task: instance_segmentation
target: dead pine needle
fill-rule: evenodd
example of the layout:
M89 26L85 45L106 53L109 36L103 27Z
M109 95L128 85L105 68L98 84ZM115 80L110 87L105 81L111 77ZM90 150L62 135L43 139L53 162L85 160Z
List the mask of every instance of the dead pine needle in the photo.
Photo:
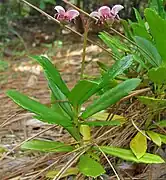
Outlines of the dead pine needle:
M97 144L95 144L97 148L98 148L105 158L112 169L115 174L117 178L117 180L120 180L120 178L112 164L106 155L102 150Z

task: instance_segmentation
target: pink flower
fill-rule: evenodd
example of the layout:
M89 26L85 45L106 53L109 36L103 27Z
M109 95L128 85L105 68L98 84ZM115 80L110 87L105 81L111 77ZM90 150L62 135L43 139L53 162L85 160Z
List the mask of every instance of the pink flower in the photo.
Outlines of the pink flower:
M117 5L113 6L113 8L111 9L107 6L103 6L98 9L98 11L94 11L89 15L96 18L102 22L108 20L108 19L115 20L113 19L118 18L119 20L118 12L124 8L122 5Z
M54 8L57 12L57 14L55 14L56 19L60 21L68 21L69 22L76 18L78 15L79 17L79 12L78 11L73 9L65 11L65 9L61 6L55 6L55 8Z

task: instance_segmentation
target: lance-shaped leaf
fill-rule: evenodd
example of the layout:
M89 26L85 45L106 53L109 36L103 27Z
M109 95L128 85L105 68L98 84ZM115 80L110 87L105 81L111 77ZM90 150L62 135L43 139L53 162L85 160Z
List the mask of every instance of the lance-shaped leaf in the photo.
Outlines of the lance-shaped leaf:
M166 65L166 49L165 51L166 43L165 33L166 31L166 23L165 19L162 19L154 10L147 8L145 11L145 16L149 26L150 30L150 32L152 35L156 44L156 46L162 58L163 63L165 63Z
M127 119L123 116L115 114L111 114L107 112L104 111L102 112L97 113L91 117L95 120L104 121L106 121L108 117L112 117L111 120L114 121L112 120L117 120L121 122L123 125L124 121L125 123Z
M151 139L156 145L161 146L161 137L158 135L159 134L152 131L146 131L146 132Z
M149 163L147 164L156 163L163 163L165 162L160 156L148 153L145 153L144 156L143 156L139 159L136 158L136 157L131 150L127 149L120 148L116 147L108 146L100 146L101 150L107 154L129 161L132 161L138 163ZM95 149L97 150L98 148L96 147Z
M72 109L69 103L68 101L67 103L68 100L65 95L61 92L57 85L50 79L49 80L49 84L48 82L50 89L51 89L53 94L55 98L55 102L53 103L58 103L63 110L64 110L72 119L73 115ZM59 100L59 102L56 102L56 100Z
M69 91L69 89L68 88L62 79L60 74L56 68L51 62L49 59L44 56L32 56L32 58L36 60L36 61L40 63L40 64L43 68L46 75L46 77L49 81L50 78L53 82L67 98Z
M166 106L166 99L160 99L152 97L144 96L139 96L138 99L139 101L151 108L165 108Z
M116 87L109 90L102 95L99 99L95 100L92 104L88 106L84 112L82 113L81 118L85 119L98 112L105 109L119 101L119 100L125 96L130 92L136 88L139 84L140 83L140 79L134 78L125 81L118 85Z
M129 22L126 20L121 20L122 26L123 24L124 32L125 36L132 40L133 40L133 33L129 25Z
M97 61L98 66L104 71L108 71L109 69L109 67L103 63L99 61Z
M30 140L32 141L28 141L24 143L21 147L23 149L32 150L44 152L70 152L74 150L74 148L72 146L64 144L65 143L52 141L40 140Z
M140 132L138 132L135 137L131 140L130 145L130 147L133 152L137 158L138 159L139 159L146 153L147 147L147 138Z
M80 134L82 135L82 139L86 142L83 143L89 142L91 138L91 130L89 126L87 125L80 125Z
M141 54L147 59L149 63L155 67L161 66L160 65L162 61L161 62L161 57L156 48L151 42L152 41L149 41L144 38L137 36L135 36L135 40L138 45L143 49L144 49L144 51L140 50Z
M62 178L68 177L73 175L77 175L79 173L79 169L76 167L71 167L67 169L66 172L65 171L61 177ZM60 171L60 169L58 170L52 170L48 171L48 173L46 175L47 178L53 179Z
M134 9L135 16L138 22L138 24L143 25L144 25L145 22L144 21L141 16L139 12L136 8L132 8Z
M150 126L150 128L154 128L159 127L166 128L166 120L162 120L158 122L156 122Z
M63 126L76 140L80 140L80 136L79 133L75 127L74 127L70 118L68 118L62 114L60 114L56 112L52 109L32 99L25 95L14 90L9 90L8 92L7 90L7 95L17 104L27 110L36 114L38 116L34 116L38 119L45 122L52 124L57 124Z
M102 78L100 79L98 83L100 84L97 86L95 86L91 89L90 94L92 95L101 90L101 89L105 91L103 92L107 91L107 85L110 89L110 85L111 81L114 83L112 80L117 76L121 74L127 69L130 67L133 61L133 56L131 55L129 55L115 62L111 67L111 68L108 69L107 72L104 73ZM87 93L87 95L85 97L89 95Z
M34 113L38 116L42 118L40 119L45 119L46 122L53 124L57 124L61 125L65 127L66 126L71 126L72 124L72 123L69 118L68 120L67 117L61 115L44 105L36 101L21 93L15 90L9 90L8 92L7 90L7 95L17 104L27 110Z
M163 0L153 0L149 1L150 4L149 5L150 9L152 9L156 11L160 16L160 17L165 18L166 18L165 5L165 1Z
M103 167L102 167L100 163L91 158L87 155L82 155L80 158L80 160L78 165L79 171L85 175L85 176L89 176L95 178L103 174L104 172L105 174L105 171Z
M149 40L151 40L151 37L147 30L146 31L145 25L140 24L136 23L132 23L131 26L133 30L135 36L139 36Z
M43 56L33 56L32 58L39 62L42 67L43 67L45 75L48 81L48 84L53 93L56 100L65 101L67 100L67 95L69 92L69 91L66 85L62 79L59 72L58 71L54 66L49 59ZM71 109L70 104L67 102L62 102L60 103L59 103L62 108L71 118L73 117L73 113Z
M61 115L68 117L66 118L71 118L67 112L66 114L66 110L65 112L62 107L61 108L60 103L58 103L56 98L54 96L52 92L51 95L50 101L51 99L50 107L52 110L60 114L63 114Z
M129 48L124 43L118 39L118 37L111 36L111 35L106 32L100 32L99 37L110 49L111 47L112 52L116 55L119 60L122 56L123 55L122 52L124 53L125 52L130 52ZM120 50L123 52L118 51Z
M158 132L159 137L160 136L162 143L166 144L166 135L160 134Z
M76 85L71 91L68 97L70 102L75 106L75 107L80 105L82 104L92 96L92 95L96 92L92 90L96 89L97 91L98 83L92 81L86 80L82 80L80 81L76 84Z
M115 62L107 72L105 73L104 74L102 79L103 79L101 83L100 82L100 86L104 86L102 85L107 84L107 82L113 79L117 76L121 74L127 69L130 67L133 61L133 55L129 55L127 56L126 56L119 60Z

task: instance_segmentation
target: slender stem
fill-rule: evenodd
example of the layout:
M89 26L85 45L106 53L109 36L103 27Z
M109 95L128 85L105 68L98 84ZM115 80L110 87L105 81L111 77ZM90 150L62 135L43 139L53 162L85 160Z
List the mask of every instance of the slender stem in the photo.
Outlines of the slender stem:
M75 113L74 118L74 122L76 127L78 127L79 123L78 122L78 118L80 111L80 107L76 106L75 108L74 106L74 115Z
M84 75L85 63L86 53L87 43L88 31L89 27L89 23L87 21L87 24L85 26L84 39L83 44L83 48L82 59L81 70L80 79L81 79L85 78L83 77Z
M145 123L145 129L147 129L151 123L155 115L158 114L159 111L155 112L152 112L151 115L150 113Z

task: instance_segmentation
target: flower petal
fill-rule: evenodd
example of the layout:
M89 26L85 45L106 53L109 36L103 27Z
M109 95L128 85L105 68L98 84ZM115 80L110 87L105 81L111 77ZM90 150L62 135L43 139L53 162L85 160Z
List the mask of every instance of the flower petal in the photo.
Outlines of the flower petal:
M61 6L55 6L55 8L54 8L60 15L64 15L65 13L65 9Z
M98 12L100 16L105 17L109 17L111 12L111 9L107 6L103 6L99 8Z
M75 19L78 15L79 17L79 12L77 10L71 9L72 10L68 10L65 14L66 17L70 20Z
M100 19L100 16L98 12L96 11L92 11L94 12L90 13L90 16L93 17Z
M112 7L111 12L115 17L118 13L118 12L124 8L124 6L120 5L116 5Z

